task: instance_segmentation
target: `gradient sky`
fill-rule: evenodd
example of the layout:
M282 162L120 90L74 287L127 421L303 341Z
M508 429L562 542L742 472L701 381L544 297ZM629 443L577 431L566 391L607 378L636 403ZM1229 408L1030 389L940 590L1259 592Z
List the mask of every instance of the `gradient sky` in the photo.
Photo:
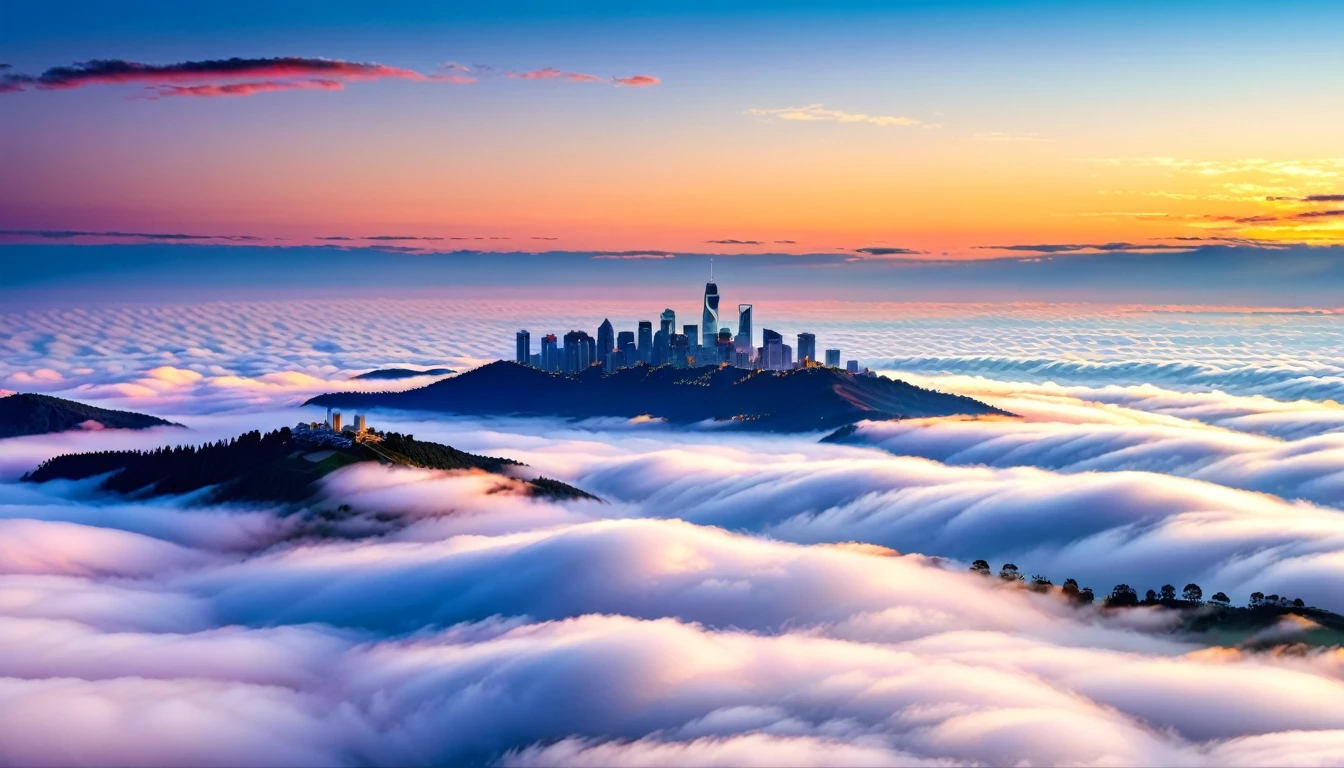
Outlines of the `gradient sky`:
M816 253L873 248L865 257L974 258L1031 253L1033 245L1181 244L1181 236L1326 245L1344 242L1343 186L1344 7L1336 3L1063 3L1059 2L723 3L586 4L579 10L526 1L501 8L438 3L242 3L189 7L169 2L23 4L6 10L0 53L13 92L0 94L0 227L4 241L42 240L41 231L232 235L293 244L388 235L486 240L403 242L410 247L526 250L669 249L678 251ZM232 58L307 57L371 63L474 83L393 78L219 77L46 89L16 78L97 58L164 65ZM592 78L544 77L515 77L549 68ZM240 83L254 95L173 95L214 93ZM637 75L659 81L639 88L612 81ZM136 240L121 235L84 242Z

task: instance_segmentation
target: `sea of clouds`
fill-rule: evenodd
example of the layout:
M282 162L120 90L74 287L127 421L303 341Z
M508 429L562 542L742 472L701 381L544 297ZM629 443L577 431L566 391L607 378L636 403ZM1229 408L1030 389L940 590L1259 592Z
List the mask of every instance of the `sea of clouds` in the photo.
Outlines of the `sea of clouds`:
M962 314L923 306L853 331L846 348L919 384L979 397L1020 417L867 423L840 437L748 434L708 426L678 430L656 421L433 418L374 412L372 425L528 463L527 472L575 483L603 501L540 500L493 476L359 465L329 475L309 509L205 504L194 498L116 499L83 482L19 483L20 474L59 453L205 441L315 417L295 405L317 391L418 386L429 379L356 385L351 374L391 365L462 367L506 353L515 323L483 306L442 309L436 302L310 305L276 303L44 310L0 315L0 385L161 415L188 426L133 432L106 430L0 440L0 763L24 765L389 765L465 763L519 765L1332 765L1344 762L1344 652L1225 649L1177 633L1162 612L1084 609L965 572L975 557L1107 591L1121 581L1142 589L1193 582L1243 603L1255 589L1344 612L1344 408L1310 387L1286 396L1282 370L1325 381L1338 346L1330 315L979 307ZM1017 334L1000 367L900 365L916 358L976 360L1007 327ZM841 333L850 314L813 307L803 321ZM553 306L531 305L528 324L560 328L570 321ZM1125 359L1188 373L1149 377ZM1248 370L1235 387L1204 372ZM1053 360L1057 372L1027 371L1026 360ZM348 517L315 515L346 504Z

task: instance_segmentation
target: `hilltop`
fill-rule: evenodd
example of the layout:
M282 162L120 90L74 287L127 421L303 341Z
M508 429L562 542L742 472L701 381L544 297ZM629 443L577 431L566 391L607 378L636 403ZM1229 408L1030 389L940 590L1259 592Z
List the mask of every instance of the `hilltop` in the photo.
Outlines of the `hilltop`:
M52 433L78 429L145 429L162 426L179 427L183 426L155 417L132 412L106 409L47 395L19 393L0 398L0 438Z
M355 440L316 430L284 428L264 434L254 430L231 440L196 446L163 447L150 451L111 451L63 455L50 459L22 477L22 481L38 483L54 480L80 480L108 474L98 487L107 491L140 497L190 493L209 488L203 501L218 502L245 500L300 503L316 493L315 482L335 470L365 461L430 469L479 471L501 476L501 491L512 487L525 494L560 499L596 498L577 488L546 478L524 480L511 477L510 471L525 465L510 459L474 455L447 446L396 433L382 433L377 440Z
M419 370L403 368L389 368L370 371L353 376L352 380L397 380L422 376L443 376L455 373L453 369L443 368L435 368L424 370Z
M654 416L675 424L689 424L708 420L740 422L746 428L776 431L806 431L832 429L864 420L962 415L1009 414L970 398L923 389L902 381L820 367L777 372L714 366L690 368L636 366L605 374L598 366L573 374L553 373L507 361L499 361L418 389L395 393L333 393L312 398L304 404L344 408L383 408L476 415L553 416L567 418Z

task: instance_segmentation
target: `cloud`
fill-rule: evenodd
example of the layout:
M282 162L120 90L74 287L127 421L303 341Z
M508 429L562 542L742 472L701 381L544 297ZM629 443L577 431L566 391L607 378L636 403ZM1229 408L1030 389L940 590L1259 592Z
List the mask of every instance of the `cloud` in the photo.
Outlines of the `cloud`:
M792 240L776 240L774 244L796 244L796 241Z
M417 81L443 80L462 83L454 77L427 76L412 70L374 63L345 61L334 59L296 57L246 58L235 57L228 59L187 61L164 65L148 64L117 59L92 60L67 66L49 68L39 76L3 75L3 81L13 90L23 90L30 87L40 90L66 90L95 85L137 84L147 86L147 98L171 96L236 96L283 90L308 89L340 90L343 82L397 79Z
M855 249L854 252L875 256L906 255L916 255L926 253L926 252L913 249L897 247L864 247Z
M1316 194L1306 196L1301 199L1304 202L1344 202L1344 194Z
M661 82L659 78L647 75L637 75L623 78L619 77L607 78L589 74L565 71L551 67L523 72L505 71L505 77L523 80L556 80L579 83L607 83L620 86L643 87L656 85Z
M591 259L600 260L655 260L672 259L676 257L674 253L662 251L624 251L620 252L600 252L593 255Z
M535 240L550 241L555 241L561 238L550 236L533 236L529 239Z
M359 239L371 241L413 241L417 240L428 241L439 241L446 238L433 236L388 235L378 235L374 236L367 236Z
M0 237L33 237L47 239L98 238L119 239L131 239L169 241L220 240L252 242L262 240L261 237L249 235L211 235L180 233L147 233L112 231L48 230L0 230Z
M1344 216L1344 209L1330 209L1332 210L1310 211L1295 214L1293 218L1300 219L1330 218Z
M0 523L0 547L35 548L62 573L0 575L0 631L11 640L0 663L0 738L16 763L52 761L51 721L61 722L59 760L84 764L493 763L528 765L775 763L928 764L1023 762L1223 765L1272 757L1275 763L1334 762L1344 747L1344 698L1338 654L1249 654L1226 648L1207 653L1143 611L1116 617L872 547L798 546L677 520L602 518L638 510L640 505L565 505L490 493L471 476L365 467L330 477L331 500L349 499L360 517L400 519L406 527L336 538L302 534L231 556L146 539L138 550L119 543L122 532L46 522L22 532ZM170 715L190 740L153 726ZM114 506L101 524L120 524ZM533 437L556 440L549 426ZM185 528L206 522L199 510Z
M807 106L769 109L761 108L751 108L745 112L749 115L790 121L817 122L865 123L885 127L911 127L936 128L940 126L904 116L871 115L863 113L850 113L832 109L826 109L823 104L813 104Z
M648 75L635 75L628 77L620 78L622 77L613 78L614 83L621 86L634 87L647 87L657 85L662 82L659 78Z
M1141 253L1165 251L1183 252L1190 250L1191 246L1150 243L1109 242L1105 243L1030 244L996 245L972 246L977 250L1021 251L1039 253Z
M711 244L734 245L762 245L762 241L754 240L724 239L718 240L709 240L705 242Z
M193 86L160 85L151 87L145 94L139 97L151 100L170 97L203 97L246 96L264 93L298 90L344 90L344 84L339 81L327 79L304 79L289 81L268 81L197 85Z

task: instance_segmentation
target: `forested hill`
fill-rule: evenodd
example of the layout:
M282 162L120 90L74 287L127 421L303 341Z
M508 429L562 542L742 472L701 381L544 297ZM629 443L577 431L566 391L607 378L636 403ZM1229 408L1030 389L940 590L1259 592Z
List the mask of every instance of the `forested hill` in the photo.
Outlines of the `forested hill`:
M99 487L115 493L148 496L190 493L209 488L205 501L251 500L285 502L303 501L315 492L314 484L322 477L339 468L364 461L445 470L478 470L502 475L506 469L523 465L510 459L474 455L447 446L395 433L384 434L379 441L359 442L344 440L345 446L315 442L286 428L264 434L255 430L232 439L198 446L163 447L148 451L112 451L61 455L49 460L23 477L23 481L79 480L108 474ZM540 478L532 481L509 479L526 493L555 498L595 498L581 490L550 479Z
M47 395L19 393L0 398L0 438L52 433L78 429L142 429L164 426L180 427L181 425L155 417L132 412L106 409Z
M647 414L680 425L710 420L739 422L744 428L778 431L806 431L832 429L862 420L1007 413L970 398L923 389L902 381L822 367L783 371L758 371L722 365L687 369L641 365L606 373L596 366L575 374L553 373L507 361L498 361L415 390L387 393L333 393L310 399L308 405L360 408L378 407L475 415L515 415L581 418L612 416L631 418Z

